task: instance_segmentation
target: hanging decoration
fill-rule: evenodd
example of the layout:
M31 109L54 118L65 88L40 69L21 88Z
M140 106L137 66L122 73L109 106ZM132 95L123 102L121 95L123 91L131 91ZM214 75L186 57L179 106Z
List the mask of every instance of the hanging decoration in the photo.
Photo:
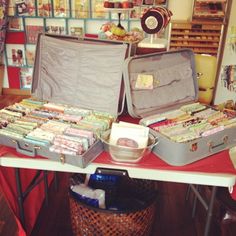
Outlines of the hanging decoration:
M168 24L171 18L172 14L172 12L166 8L164 7L159 6L157 7L153 7L146 10L143 14L141 18L141 24L142 28L146 33L151 34L157 34L164 30Z

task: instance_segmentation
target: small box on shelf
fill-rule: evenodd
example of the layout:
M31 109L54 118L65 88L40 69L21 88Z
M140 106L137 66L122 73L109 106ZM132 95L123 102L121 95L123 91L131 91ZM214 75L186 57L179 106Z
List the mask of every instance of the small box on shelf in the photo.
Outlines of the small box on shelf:
M35 55L36 45L26 45L26 54L25 52L26 56L26 59L27 65L33 67L35 58Z
M6 46L7 60L7 64L11 66L20 67L24 66L26 65L25 56L25 50L24 45L20 44L7 44Z
M22 31L24 29L23 26L22 18L16 17L9 17L9 19L8 30L17 31Z
M46 23L45 32L50 33L48 34L52 34L65 35L67 33L66 28L66 24L65 19L56 19L58 20L52 19L46 19Z
M53 0L53 11L54 17L70 17L70 13L69 4L68 0Z
M193 12L193 19L197 19L218 20L222 21L224 20L226 8L227 0L210 0L206 1L200 0L196 0L194 1Z
M30 89L31 87L32 81L33 69L31 68L21 68L20 73L20 81L21 89Z
M37 8L38 16L41 17L51 17L52 15L52 5L51 0L38 0L37 3Z
M89 16L89 2L91 1L85 0L72 0L71 3L71 14L73 18L88 18Z
M35 16L35 0L15 0L15 4L16 14L19 16Z

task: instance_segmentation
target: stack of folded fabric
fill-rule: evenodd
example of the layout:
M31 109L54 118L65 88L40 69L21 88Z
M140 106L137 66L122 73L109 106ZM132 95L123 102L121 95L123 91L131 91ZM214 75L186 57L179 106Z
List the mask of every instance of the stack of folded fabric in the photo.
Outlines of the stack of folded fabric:
M109 129L110 128L112 123L115 119L115 117L106 113L96 112L92 112L94 113L87 116L86 116L77 123L78 124L73 124L72 127L85 130L89 130L92 131L98 135L102 132Z
M84 152L88 150L89 146L88 138L70 136L68 135L56 135L53 141L53 145L51 146L49 150L53 152L62 153L62 154L79 155L83 154Z
M115 117L105 112L101 112L62 104L50 103L44 101L40 101L33 99L25 99L20 102L0 110L0 135L22 140L33 145L45 146L49 147L49 150L58 153L74 155L80 155L86 151L96 142L98 134L110 128L112 123L115 119Z
M22 139L30 132L37 127L38 124L34 122L30 122L24 121L22 119L18 119L11 123L8 123L4 128L0 129L0 134L11 137L12 138Z
M229 115L225 112L219 111L205 105L198 103L191 104L185 105L176 110L171 111L156 115L150 117L143 120L143 124L148 126L164 135L170 139L176 142L185 142L193 140L197 138L211 135L230 127L236 126L236 118L229 114Z
M44 123L38 128L33 130L25 136L25 141L28 141L32 143L44 145L49 145L54 142L53 141L56 135L58 134L62 134L66 128L70 127L68 126L70 125L66 124L56 121L50 120L45 123Z
M52 142L55 136L56 135L49 131L46 131L40 128L37 128L35 129L26 135L25 140L27 142L29 142L35 144L44 146L46 145L50 145Z

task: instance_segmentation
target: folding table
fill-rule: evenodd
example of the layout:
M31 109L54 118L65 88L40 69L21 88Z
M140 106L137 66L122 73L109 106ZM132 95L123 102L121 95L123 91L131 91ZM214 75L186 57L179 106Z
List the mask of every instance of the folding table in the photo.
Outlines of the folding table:
M212 186L212 192L209 203L207 207L207 215L204 236L207 236L209 232L212 215L213 205L215 198L217 187L226 187L230 188L234 186L236 181L236 172L235 168L236 164L236 152L232 151L230 152L226 150L208 157L197 162L182 167L170 166L164 162L152 153L141 160L138 164L116 163L112 161L108 153L104 152L85 168L76 167L69 164L37 157L34 158L16 154L13 149L2 147L3 149L6 148L6 153L2 152L2 157L0 157L0 166L31 169L77 173L91 174L96 173L109 173L123 175L128 175L133 178L147 179L159 181L182 183L191 184L191 186L196 185L203 185ZM198 198L198 193L194 192Z

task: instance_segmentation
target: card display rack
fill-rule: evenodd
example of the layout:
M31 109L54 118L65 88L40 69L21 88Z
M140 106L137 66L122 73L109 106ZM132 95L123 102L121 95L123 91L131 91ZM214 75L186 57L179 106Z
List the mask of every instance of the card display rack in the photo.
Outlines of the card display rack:
M227 4L227 0L196 0L194 1L193 10L193 19L203 19L208 20L213 19L223 21L225 16Z
M220 45L223 26L220 22L204 21L206 22L198 21L190 21L192 22L184 21L174 21L171 23L171 27L170 46L169 44L170 49L189 48L193 49L194 53L204 54L208 54L217 56L219 49Z
M125 29L129 31L133 28L137 28L141 29L140 18L142 11L149 7L156 5L167 5L167 0L133 0L134 8L130 11L122 11L121 15L116 12L104 10L104 0L9 0L8 12L9 20L8 29L6 35L6 43L4 52L6 69L9 88L24 90L29 90L32 77L34 62L34 57L38 34L44 32L53 34L70 35L81 37L85 36L97 37L100 29L103 24L109 21L112 21L116 23L120 22Z

